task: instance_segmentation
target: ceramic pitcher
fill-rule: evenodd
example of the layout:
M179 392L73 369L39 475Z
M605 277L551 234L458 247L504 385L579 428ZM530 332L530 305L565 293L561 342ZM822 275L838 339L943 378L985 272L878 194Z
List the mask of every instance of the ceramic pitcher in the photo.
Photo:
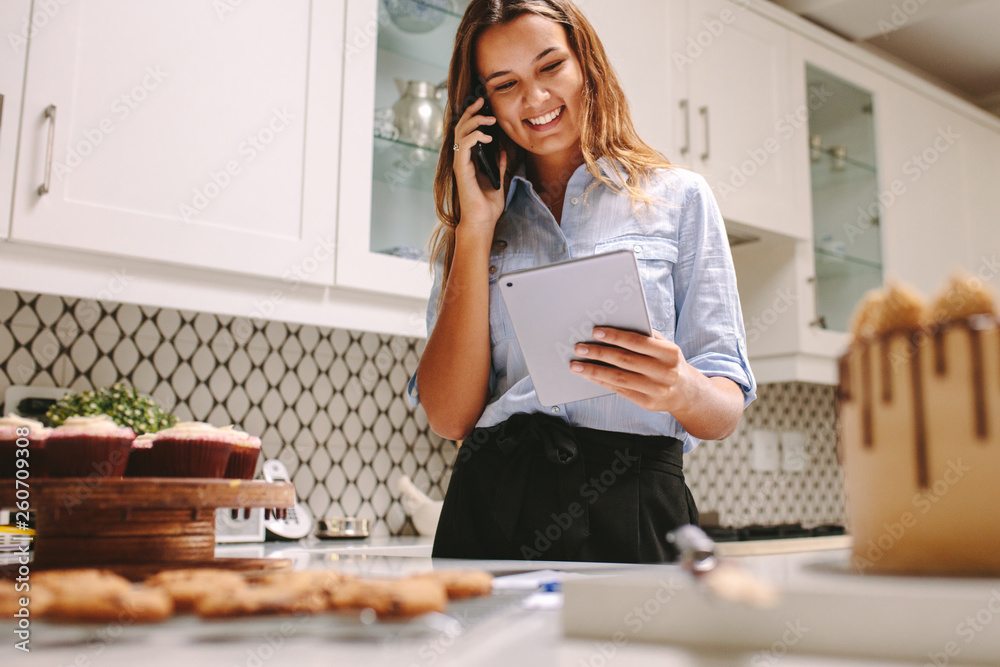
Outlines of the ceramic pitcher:
M425 81L408 81L396 78L401 97L393 106L394 116L394 123L399 132L399 139L403 141L427 148L438 149L443 135L443 104L442 97L446 91L446 84L435 85Z

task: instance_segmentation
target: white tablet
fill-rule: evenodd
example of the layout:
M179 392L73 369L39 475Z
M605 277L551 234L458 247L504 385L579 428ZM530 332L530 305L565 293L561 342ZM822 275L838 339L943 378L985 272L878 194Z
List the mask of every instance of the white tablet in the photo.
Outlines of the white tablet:
M511 272L500 276L498 280L502 296L538 397L542 405L549 406L606 395L611 391L572 372L569 367L571 359L581 359L573 351L577 342L593 342L592 333L593 326L608 326L650 335L652 330L634 253L627 249L534 268Z

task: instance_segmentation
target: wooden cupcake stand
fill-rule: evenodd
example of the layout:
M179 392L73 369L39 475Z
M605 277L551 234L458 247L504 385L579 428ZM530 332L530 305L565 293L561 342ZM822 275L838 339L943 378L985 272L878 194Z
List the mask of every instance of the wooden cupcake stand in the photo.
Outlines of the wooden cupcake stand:
M113 570L131 579L139 579L164 569L183 567L215 567L246 571L291 567L288 559L214 558L216 509L248 510L255 507L278 513L295 505L294 486L288 483L223 479L167 478L49 478L28 481L28 502L36 520L33 569L96 567ZM0 508L16 510L19 495L15 480L0 480Z

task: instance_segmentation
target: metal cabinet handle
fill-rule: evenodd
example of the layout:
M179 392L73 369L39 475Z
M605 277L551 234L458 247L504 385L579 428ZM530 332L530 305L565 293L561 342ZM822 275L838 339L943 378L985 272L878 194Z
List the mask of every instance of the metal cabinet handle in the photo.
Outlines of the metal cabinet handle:
M710 133L709 112L709 108L706 106L701 106L699 110L700 115L704 118L705 140L705 149L701 157L703 161L708 160L710 156Z
M680 108L684 111L684 138L685 143L680 149L680 154L685 155L690 149L690 119L689 100L685 99L679 101Z
M49 192L50 188L50 180L56 121L56 106L51 104L45 109L44 116L50 120L46 156L45 176L43 184L38 189L39 196L43 196Z

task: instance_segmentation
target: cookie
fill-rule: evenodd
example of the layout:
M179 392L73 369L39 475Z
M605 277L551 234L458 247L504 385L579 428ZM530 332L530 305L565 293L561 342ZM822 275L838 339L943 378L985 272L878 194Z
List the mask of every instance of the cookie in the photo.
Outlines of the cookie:
M380 616L410 617L433 611L444 612L447 602L447 593L444 584L428 577L411 577L407 578L387 580L371 579L358 579L345 582L334 591L332 598L334 609L356 609L371 608Z
M334 592L347 581L353 580L354 576L327 570L309 570L307 571L287 571L267 573L256 579L255 583L264 586L275 586L279 588L301 592L316 592L324 595L330 604Z
M194 611L201 617L215 619L263 615L316 614L328 609L328 598L324 592L288 589L275 585L249 586L241 590L226 594L214 594L203 597L195 603Z
M493 576L485 571L471 570L439 570L415 575L416 578L425 578L437 581L444 585L449 599L461 599L489 595L492 591Z
M164 590L152 588L138 588L125 591L108 592L104 594L96 594L88 590L66 591L56 596L46 610L44 616L47 621L84 623L99 623L120 622L124 624L161 622L172 615L174 607L170 597Z
M239 574L225 570L204 568L206 569L189 569L167 570L147 579L143 584L148 587L162 589L171 597L177 611L192 611L199 600L205 597L218 594L223 595L234 593L247 587L246 580Z

